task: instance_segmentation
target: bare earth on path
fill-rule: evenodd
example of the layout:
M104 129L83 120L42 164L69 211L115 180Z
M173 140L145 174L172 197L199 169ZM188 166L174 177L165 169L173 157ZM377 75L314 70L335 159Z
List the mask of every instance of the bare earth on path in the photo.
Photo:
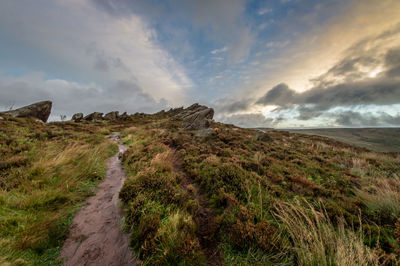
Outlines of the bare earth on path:
M95 265L99 266L104 265L110 266L129 265L140 265L133 255L129 247L129 236L121 231L121 222L122 216L119 206L119 192L125 179L125 174L118 155L125 152L127 148L120 142L118 134L112 134L111 139L119 144L119 153L116 154L107 161L107 165L108 169L104 181L99 184L97 194L87 200L81 210L77 212L70 229L68 237L63 246L61 251L60 258L65 258L63 265L67 266L78 265Z

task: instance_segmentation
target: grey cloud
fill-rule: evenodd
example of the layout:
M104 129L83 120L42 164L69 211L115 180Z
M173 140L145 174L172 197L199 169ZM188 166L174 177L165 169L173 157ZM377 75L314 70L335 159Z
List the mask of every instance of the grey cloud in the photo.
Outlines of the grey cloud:
M388 51L388 52L385 57L385 62L386 64L389 68L386 73L386 76L391 77L400 77L400 47L398 47L396 48Z
M383 112L378 115L353 111L334 113L328 111L336 107L344 107L352 109L357 106L370 105L386 106L400 103L400 47L387 48L391 40L400 33L400 24L395 27L379 35L366 38L353 46L345 52L341 60L324 74L312 80L314 87L302 93L296 92L283 83L277 85L255 102L260 105L275 105L280 106L274 111L283 112L297 111L298 115L296 119L305 121L321 117L332 119L339 125L348 126L360 126L399 125L400 116L392 116ZM381 68L381 73L371 77L367 71Z
M218 113L233 113L247 110L251 105L251 103L255 100L251 99L249 99L245 98L247 99L234 100L220 99L215 103L213 105L217 112Z
M265 118L262 114L253 113L251 114L241 114L233 115L221 118L221 122L227 123L231 123L241 127L273 127L275 124L274 119L269 118Z
M343 126L400 126L400 115L393 116L384 112L379 113L374 115L370 113L363 114L358 112L350 111L345 111L337 114L336 123Z
M109 66L106 60L105 60L101 58L97 58L94 64L94 68L97 70L106 72L107 71L109 70Z
M323 112L332 108L339 106L350 106L374 104L375 105L390 105L400 103L400 47L385 48L386 40L399 33L398 25L395 30L386 32L374 38L367 38L349 49L341 60L324 74L312 80L315 86L311 89L302 93L297 93L285 84L281 83L274 87L256 102L257 104L268 105L279 105L278 110L289 110L295 108L299 113L298 120L308 120L323 115ZM360 113L348 113L338 116L338 121L342 124L350 124L352 120L356 119L355 115ZM374 69L378 67L382 67L383 71L371 79L364 69ZM371 118L368 120L363 120L359 117L357 121L365 122L366 124L373 125L375 120Z
M361 114L357 112L351 111L348 111L337 114L336 123L343 126L378 126L379 122L378 118L367 114Z
M296 93L288 87L288 85L284 83L280 83L274 87L256 102L258 104L262 104L266 105L270 104L274 104L282 106L286 105L286 104L291 102L294 97Z

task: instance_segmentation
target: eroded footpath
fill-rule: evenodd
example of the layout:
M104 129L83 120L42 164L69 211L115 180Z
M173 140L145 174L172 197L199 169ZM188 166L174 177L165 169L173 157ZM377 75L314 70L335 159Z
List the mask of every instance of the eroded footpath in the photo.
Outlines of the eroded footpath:
M121 225L122 215L120 211L120 202L118 196L126 177L120 159L119 155L125 152L127 147L122 144L119 138L119 135L115 133L110 138L119 145L119 152L117 153L107 161L107 171L105 179L98 186L98 191L96 195L88 199L82 208L76 215L70 228L69 235L62 248L60 258L64 258L63 265L67 266L78 265L106 265L110 266L129 265L141 265L134 257L129 247L129 236L121 230Z

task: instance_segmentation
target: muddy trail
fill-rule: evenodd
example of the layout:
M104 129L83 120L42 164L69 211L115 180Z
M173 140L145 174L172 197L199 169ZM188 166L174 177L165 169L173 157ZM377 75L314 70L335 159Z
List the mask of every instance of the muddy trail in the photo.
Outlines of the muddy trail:
M218 225L215 220L217 213L210 208L207 198L200 190L193 180L184 172L179 163L174 166L176 172L180 173L183 177L182 182L182 187L186 193L191 194L188 190L192 190L193 196L199 202L199 207L196 211L193 218L198 228L197 232L197 236L199 240L202 249L207 258L209 265L222 265L222 261L218 245L219 242L216 236L218 228Z
M121 231L121 222L122 216L119 206L119 192L126 177L121 163L119 155L125 152L127 148L121 142L118 134L114 134L109 138L118 144L120 151L107 161L107 171L105 179L98 186L98 191L96 195L88 199L80 211L78 211L71 225L68 237L63 246L61 251L60 258L65 260L63 265L67 266L78 265L105 265L109 266L130 265L141 265L134 257L129 247L129 236Z

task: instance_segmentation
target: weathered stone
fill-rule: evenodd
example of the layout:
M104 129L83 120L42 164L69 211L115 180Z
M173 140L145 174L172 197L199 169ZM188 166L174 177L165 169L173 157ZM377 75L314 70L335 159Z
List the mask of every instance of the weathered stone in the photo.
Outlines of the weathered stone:
M205 128L207 129L203 129L197 130L195 134L197 135L195 136L202 137L206 137L211 136L214 132L214 130L210 128Z
M73 115L71 121L77 122L81 122L84 116L83 117L83 113L77 113Z
M127 112L125 112L121 115L120 115L118 119L120 120L127 121L127 120L131 120L131 116L128 115Z
M14 117L18 117L35 118L39 119L44 122L47 122L48 118L50 115L52 106L52 102L50 101L44 101L36 103L30 105L13 110L1 113Z
M117 111L113 111L108 113L104 116L105 121L106 120L114 120L118 119L119 115L119 112Z
M263 141L267 142L272 141L272 140L268 133L259 130L259 132L258 130L255 136L255 140L259 141Z
M87 121L92 121L94 122L99 121L103 119L103 113L99 112L94 112L84 117L83 119Z
M214 110L205 106L200 105L196 103L183 110L171 118L173 120L179 120L183 121L181 126L185 129L194 130L198 130L208 128L211 124L214 113Z
M0 116L0 120L4 120L4 118Z
M172 118L174 120L182 120L189 116L190 116L198 112L202 111L206 109L208 109L208 107L200 105L197 103L196 103L192 105L185 109L184 109Z
M190 115L184 117L183 120L182 127L186 129L192 130L196 130L208 128L211 124L214 113L214 110L211 108L206 108L206 109L198 111Z

